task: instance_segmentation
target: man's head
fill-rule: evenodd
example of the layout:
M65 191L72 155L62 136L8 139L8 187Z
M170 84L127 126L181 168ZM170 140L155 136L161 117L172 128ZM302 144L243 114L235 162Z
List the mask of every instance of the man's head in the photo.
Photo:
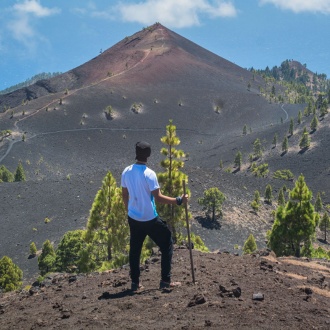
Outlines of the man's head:
M149 143L142 141L141 142L137 142L135 146L136 148L136 157L135 159L142 162L147 162L147 158L151 155L151 147Z

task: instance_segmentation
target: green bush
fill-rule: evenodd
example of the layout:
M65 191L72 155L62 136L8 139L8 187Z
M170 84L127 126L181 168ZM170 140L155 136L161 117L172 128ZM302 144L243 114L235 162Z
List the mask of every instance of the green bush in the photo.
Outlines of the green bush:
M317 249L312 249L311 256L312 258L325 259L330 260L330 251L328 250L323 249L322 247L318 247Z
M266 163L261 164L258 166L254 165L253 167L254 162L251 167L251 170L254 175L258 177L266 177L268 174L269 173L268 164Z
M273 178L275 179L279 179L292 181L294 177L293 173L289 170L278 170L273 173Z
M20 288L22 284L22 280L23 274L22 270L16 265L12 262L12 259L7 256L5 256L0 259L0 292L2 289L5 293L6 292L12 291Z
M106 107L105 112L107 119L112 119L114 115L114 111L111 105L110 105Z
M133 103L132 107L131 105L131 110L135 113L137 114L140 113L140 112L142 108L142 103Z
M36 256L37 250L36 244L33 242L32 241L29 247L31 257L32 256Z
M251 233L248 238L245 242L243 248L243 253L246 254L250 254L257 250L257 245L254 237Z
M53 247L50 241L46 240L43 244L41 255L38 258L38 265L41 275L43 275L47 274L47 273L55 270L55 261L56 255Z
M209 250L206 246L204 242L200 236L193 234L195 233L190 233L191 235L191 243L195 244L194 245L194 249L204 252L209 252Z

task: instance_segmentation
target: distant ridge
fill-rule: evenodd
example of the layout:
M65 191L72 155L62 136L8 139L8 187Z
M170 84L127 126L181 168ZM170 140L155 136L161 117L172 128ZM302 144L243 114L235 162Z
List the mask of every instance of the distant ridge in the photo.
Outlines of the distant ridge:
M0 91L0 95L9 93L21 88L27 87L35 83L39 80L45 79L49 79L56 76L61 74L61 72L57 72L49 73L44 72L35 75L30 78L27 79L23 82L16 84L5 89Z

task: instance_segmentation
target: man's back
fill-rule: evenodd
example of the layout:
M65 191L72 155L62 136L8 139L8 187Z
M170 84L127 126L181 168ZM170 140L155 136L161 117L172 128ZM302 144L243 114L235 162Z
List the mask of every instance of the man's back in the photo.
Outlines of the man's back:
M122 174L121 186L128 189L129 196L128 209L128 216L136 220L141 221L146 221L150 220L154 218L158 215L157 213L153 196L151 192L159 188L157 177L154 171L153 171L144 164L134 164L125 168Z

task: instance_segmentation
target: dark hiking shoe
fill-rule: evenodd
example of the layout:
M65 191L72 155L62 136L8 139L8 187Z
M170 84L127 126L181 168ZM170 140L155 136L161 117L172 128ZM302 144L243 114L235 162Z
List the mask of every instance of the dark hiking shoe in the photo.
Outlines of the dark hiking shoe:
M161 279L159 288L162 289L170 289L176 287L181 286L181 282L170 282L162 281Z
M140 283L136 283L132 282L131 285L131 291L136 292L141 290L144 289L143 285Z

